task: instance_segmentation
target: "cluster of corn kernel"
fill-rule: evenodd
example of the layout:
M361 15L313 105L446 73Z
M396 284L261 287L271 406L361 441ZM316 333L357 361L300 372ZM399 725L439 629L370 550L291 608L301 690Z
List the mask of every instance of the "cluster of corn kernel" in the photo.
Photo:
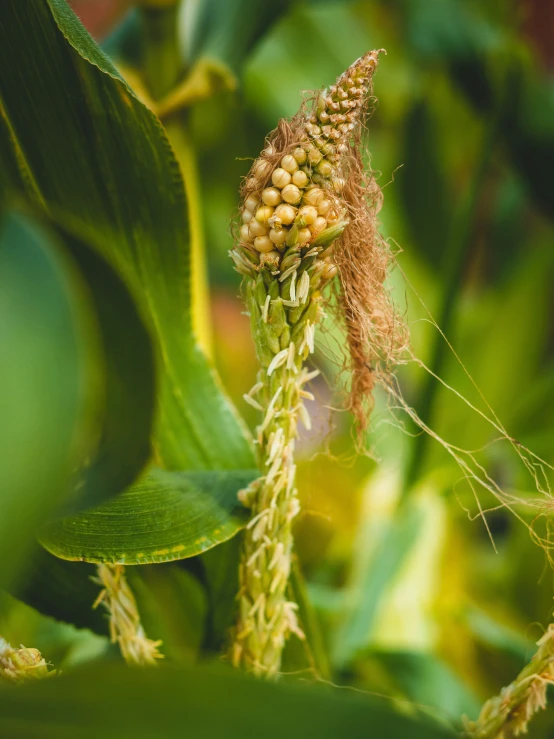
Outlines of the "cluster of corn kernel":
M338 272L332 258L332 242L340 235L347 224L347 212L341 202L341 195L345 184L341 160L349 151L351 139L365 105L369 83L377 62L378 52L371 52L357 62L329 88L319 94L311 114L306 119L296 146L288 150L275 162L275 150L271 144L255 162L246 183L246 196L243 208L239 244L232 255L239 273L250 274L262 265L278 274L283 258L295 253L304 256L308 251L323 261L323 277L329 279Z

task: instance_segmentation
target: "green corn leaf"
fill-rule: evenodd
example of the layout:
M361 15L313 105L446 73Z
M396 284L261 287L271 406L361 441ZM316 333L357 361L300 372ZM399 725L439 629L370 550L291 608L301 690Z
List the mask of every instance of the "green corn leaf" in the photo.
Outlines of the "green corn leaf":
M0 564L3 580L9 568L12 577L15 564L28 546L35 528L68 493L73 471L91 447L96 435L96 413L102 394L102 373L98 339L91 305L77 270L58 243L37 223L16 213L7 213L0 221L0 448L3 454L0 469Z
M230 538L244 525L246 510L238 504L237 491L246 486L259 475L257 470L212 472L171 472L153 468L135 485L101 506L45 526L39 534L40 541L47 550L63 559L101 563L142 564L164 562L190 557L208 549Z
M0 91L3 109L12 133L12 143L24 154L25 166L32 173L38 196L52 210L61 212L75 229L100 248L126 281L155 332L161 359L161 403L154 445L164 467L176 469L252 468L253 454L246 434L193 340L190 302L190 256L184 192L181 178L166 135L156 117L139 101L63 0L39 0L34 4L9 0L3 8L3 23L0 29L0 64L11 73L2 76Z
M193 334L190 287L190 253L183 185L173 153L159 121L137 98L84 29L63 0L38 0L35 4L10 1L3 7L3 23L0 29L0 64L11 72L0 79L0 100L7 127L0 150L11 152L11 187L20 189L23 181L29 198L42 205L98 249L111 262L130 289L154 337L158 358L159 400L152 444L158 465L171 470L245 470L256 466L248 434L222 391ZM163 561L160 550L174 550L166 557L191 556L232 536L243 523L217 498L184 492L178 475L175 489L154 474L156 481L129 491L121 502L127 517L119 519L119 533L129 541L134 534L134 522L149 509L149 539L143 542L147 561ZM89 551L92 560L115 558L115 553L85 537L80 547L72 540L83 558ZM179 520L185 524L171 542L163 538L167 532L164 510L178 502ZM17 161L19 176L13 175L13 161ZM129 507L140 498L138 511ZM142 551L128 552L131 559Z
M115 495L133 482L149 458L154 406L154 358L150 337L125 286L115 272L100 256L71 234L59 228L58 232L63 236L65 245L79 268L89 290L100 331L100 339L105 367L105 394L100 442L94 454L79 474L73 494L66 507L73 511L89 507Z
M397 711L392 702L330 689L255 681L236 673L203 669L184 669L130 670L121 665L113 664L85 670L42 682L4 690L0 694L0 735L16 739L39 736L43 739L87 739L132 737L136 739L176 739L184 735L206 739L236 738L245 739L281 739L285 736L300 737L314 736L325 739L347 736L351 739L399 737L403 739L445 739L456 736L448 727L423 717L414 710Z

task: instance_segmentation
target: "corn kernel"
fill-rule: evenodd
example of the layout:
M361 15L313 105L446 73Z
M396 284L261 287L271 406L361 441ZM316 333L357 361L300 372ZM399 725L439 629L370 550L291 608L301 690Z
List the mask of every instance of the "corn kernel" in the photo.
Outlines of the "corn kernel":
M283 228L279 229L271 229L269 233L269 238L275 246L280 246L284 244L287 236L287 229Z
M287 184L282 191L282 197L285 202L291 204L295 204L299 202L302 196L301 192L297 186L291 184ZM287 173L287 174L290 179L290 174Z
M329 177L333 171L333 167L331 163L327 160L323 159L316 167L318 173L324 177Z
M318 164L322 160L323 156L320 151L316 147L308 152L308 160L310 164L314 166Z
M268 253L272 251L274 247L274 245L267 235L259 236L254 239L254 248L258 251L262 253Z
M309 241L312 237L312 235L309 229L310 228L302 228L298 230L298 243L303 244Z
M335 276L338 272L338 268L335 264L331 263L326 263L323 270L323 277L326 279L330 279Z
M300 188L304 188L309 184L309 179L305 172L301 170L297 170L292 177L292 183Z
M255 218L258 222L263 224L267 224L268 219L272 216L274 212L274 208L266 205L259 208L256 213Z
M324 216L328 213L331 206L331 202L325 198L323 198L318 201L317 207L318 215Z
M327 226L327 219L321 216L318 216L310 227L311 234L315 234L319 233L324 230Z
M308 226L314 223L318 215L316 207L309 205L305 205L300 208L298 212L298 216L302 218L307 227Z
M288 172L292 174L298 169L298 164L295 159L293 155L287 153L281 160L281 167Z
M281 204L276 208L274 216L280 219L281 223L285 225L290 225L294 220L296 216L296 209L290 205L286 204Z
M247 243L251 243L253 239L252 235L250 234L249 227L247 224L243 224L240 230L240 237L241 241Z
M253 216L253 214L251 210L245 209L242 213L242 219L243 223L248 224L252 220Z
M304 165L307 160L307 155L305 150L301 147L296 147L294 150L293 155L296 161L299 165Z
M252 169L252 175L258 180L264 180L268 177L271 170L271 164L267 160L260 158L255 163Z
M317 207L319 203L324 197L324 192L319 188L314 187L306 191L303 198L303 202L309 205L313 205Z
M256 196L252 194L250 195L249 195L245 202L245 209L252 211L255 211L260 201L259 202L259 197Z
M262 195L262 200L266 205L271 206L277 206L281 201L281 193L276 187L270 187L263 190Z
M260 222L255 219L253 219L249 225L249 229L251 236L255 237L267 235L268 229L266 225Z
M284 169L280 167L275 169L272 175L272 181L275 186L281 189L287 186L291 181L291 174Z

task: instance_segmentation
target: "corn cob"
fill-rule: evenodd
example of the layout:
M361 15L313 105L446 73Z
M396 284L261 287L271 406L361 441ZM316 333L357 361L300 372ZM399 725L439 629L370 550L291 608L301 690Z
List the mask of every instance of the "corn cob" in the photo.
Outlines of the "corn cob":
M243 276L242 293L250 315L251 327L261 368L257 383L245 399L264 414L256 432L263 477L238 497L252 512L245 532L240 570L239 612L231 653L232 662L260 676L273 677L280 671L282 649L291 631L303 639L296 613L297 606L287 596L293 542L292 523L300 509L295 484L294 448L299 419L309 428L310 420L303 401L312 398L305 386L316 375L303 366L314 349L314 332L323 315L324 288L339 272L333 251L349 223L358 216L345 192L360 184L352 182L352 162L362 161L352 153L358 145L364 116L367 111L371 81L380 52L372 51L354 63L332 86L316 95L310 111L303 110L291 121L281 121L260 157L255 161L243 187L242 223L234 249L230 253L237 271Z
M93 580L103 587L93 607L103 604L109 614L110 622L110 634L112 642L119 645L122 655L127 663L141 666L155 665L157 659L164 658L158 649L162 642L149 639L146 635L143 628L135 599L125 576L125 569L122 565L100 564L97 569L98 577Z
M49 670L47 664L38 649L22 647L15 649L0 636L0 678L16 683L28 680L50 677L56 674L56 670Z

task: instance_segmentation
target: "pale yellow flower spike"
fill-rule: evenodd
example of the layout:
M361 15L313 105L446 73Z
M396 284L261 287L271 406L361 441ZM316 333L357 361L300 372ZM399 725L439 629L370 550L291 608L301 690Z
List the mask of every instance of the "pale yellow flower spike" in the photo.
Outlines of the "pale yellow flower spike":
M150 640L146 635L140 619L135 599L124 574L125 569L122 565L100 564L97 569L98 577L94 580L103 587L93 607L103 604L109 614L110 620L110 633L112 642L119 645L122 655L127 663L140 666L155 665L157 660L165 657L157 649L163 642Z

